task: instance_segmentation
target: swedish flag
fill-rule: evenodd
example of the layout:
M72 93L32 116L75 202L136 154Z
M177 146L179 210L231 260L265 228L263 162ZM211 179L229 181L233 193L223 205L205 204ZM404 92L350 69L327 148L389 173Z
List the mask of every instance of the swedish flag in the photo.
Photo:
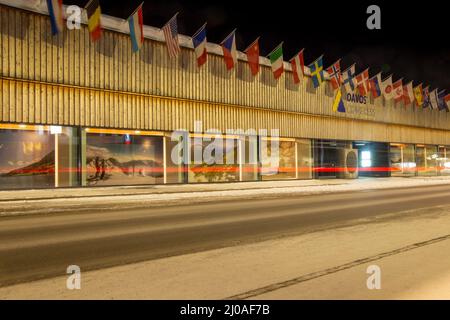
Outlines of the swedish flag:
M311 77L314 85L314 88L318 88L322 83L324 80L323 61L323 56L322 56L318 58L318 59L308 66L310 70Z
M345 113L346 111L344 103L342 97L341 89L338 89L336 95L333 105L333 111L336 112L340 112Z

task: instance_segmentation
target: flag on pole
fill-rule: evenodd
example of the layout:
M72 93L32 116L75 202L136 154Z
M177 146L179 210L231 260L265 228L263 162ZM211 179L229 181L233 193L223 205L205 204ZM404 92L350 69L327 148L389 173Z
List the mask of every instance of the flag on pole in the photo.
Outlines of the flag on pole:
M430 99L429 86L428 86L423 89L423 108L431 108Z
M343 72L342 73L342 79L346 92L349 93L353 92L355 89L355 84L354 80L355 74L355 64L352 65L352 66L347 69Z
M439 107L439 105L437 93L437 89L432 90L429 95L430 104L433 110L434 109L438 109Z
M404 96L403 90L402 79L400 79L393 83L393 96L394 100L396 103L403 100Z
M333 111L336 112L340 112L345 113L346 111L344 103L342 97L342 93L340 87L337 91L333 105Z
M248 62L251 72L253 76L256 76L259 72L260 67L259 62L260 55L259 54L259 36L244 52L246 53Z
M381 85L382 81L381 80L381 73L380 73L375 76L369 79L369 92L372 94L373 98L377 98L377 97L381 96L382 92Z
M164 35L168 51L169 57L172 58L176 57L181 51L179 44L178 34L177 17L178 13L176 13L162 28Z
M61 0L47 0L47 4L48 10L50 17L51 20L52 34L55 35L61 32L62 32L64 24L63 15L63 1Z
M308 66L310 70L311 76L313 82L314 88L318 88L321 85L324 80L323 60L323 56L321 56Z
M447 107L447 111L450 110L450 94L447 94L444 98L444 102L445 102Z
M100 39L102 35L101 16L101 8L99 2L99 0L90 0L86 6L85 8L87 12L88 20L88 29L90 33L91 39L94 42Z
M413 83L412 81L403 87L404 99L405 105L408 105L413 103L414 101L414 94Z
M192 36L193 45L197 61L197 66L200 67L206 63L207 59L207 51L206 47L207 43L206 26L206 23Z
M304 49L302 49L299 53L294 56L290 61L292 67L293 73L294 83L298 84L299 83L301 82L301 77L304 77L304 67L305 69L304 62Z
M438 106L440 111L445 110L448 112L450 111L445 101L445 90L440 90L442 91L438 92Z
M392 75L382 81L382 91L385 99L388 100L392 99L393 97L393 88L392 79Z
M363 72L356 76L356 85L359 91L360 95L366 95L368 91L369 70L370 69L367 69L363 71Z
M132 45L133 52L136 52L140 50L144 42L143 23L143 13L142 6L143 8L143 3L141 3L137 9L135 11L128 19L129 26Z
M237 63L237 52L236 48L235 35L236 29L230 33L221 44L223 50L225 65L226 63L227 70L231 70Z
M282 47L283 43L280 43L269 55L269 59L271 63L273 74L275 79L278 79L282 74L284 70L283 53Z
M326 70L330 78L333 89L335 90L339 89L342 83L342 79L340 71L340 60L338 60L338 61L328 68Z
M422 107L424 103L424 99L423 94L422 83L414 88L414 95L417 108L418 107Z

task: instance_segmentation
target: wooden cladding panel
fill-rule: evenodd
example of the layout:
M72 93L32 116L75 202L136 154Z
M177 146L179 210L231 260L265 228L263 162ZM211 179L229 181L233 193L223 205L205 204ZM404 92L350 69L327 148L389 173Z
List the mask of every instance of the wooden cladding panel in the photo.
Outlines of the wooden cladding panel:
M186 99L217 104L261 108L278 111L286 111L347 118L372 120L378 122L450 130L450 113L426 110L390 103L385 107L381 97L366 106L347 103L347 107L370 108L376 111L374 116L351 113L336 114L332 111L333 93L327 83L317 90L313 89L311 81L307 79L300 85L293 84L292 74L288 71L278 81L274 80L270 67L263 66L258 77L252 77L247 63L241 61L235 69L227 72L222 57L210 54L206 65L202 69L197 68L193 51L185 48L177 59L169 59L164 43L147 40L139 53L132 53L129 35L106 30L102 39L93 45L86 27L73 31L66 30L55 38L52 34L49 17L0 5L0 76L35 81L96 89L100 89ZM89 96L77 97L77 89L64 90L56 96L46 90L46 96L41 95L42 89L39 85L32 88L13 88L22 91L8 92L8 97L2 97L1 113L4 120L25 121L29 118L42 123L67 124L79 121L94 126L113 126L112 118L118 119L118 126L123 127L128 124L138 127L150 125L144 110L147 106L143 102L141 108L130 107L129 101L139 102L139 98L127 99L105 94L95 98L94 104ZM158 115L151 113L151 121L159 121L162 117L164 129L172 129L171 124L182 123L189 110L174 110L172 114L165 114L167 102L158 102L154 108L163 113ZM242 111L238 112L236 107L225 107L217 112L228 117L241 117ZM210 117L215 126L223 126L227 119L204 113L205 118ZM73 104L76 99L79 105L88 104L90 109L80 110L69 110L64 106ZM34 95L34 100L25 106L17 95ZM377 125L367 129L361 135L372 136ZM275 125L283 125L288 121L284 118L273 119ZM248 111L249 121L256 121L252 111ZM7 99L13 99L18 105L9 105ZM332 128L322 128L322 132L334 132ZM341 127L339 132L347 132L348 128ZM171 121L172 117L180 117L176 122ZM29 105L33 105L34 110L27 110ZM64 107L57 107L63 101ZM336 121L343 124L349 121ZM63 113L56 115L56 110ZM313 127L319 123L311 123ZM47 104L52 106L51 111Z
M203 129L218 129L222 131L229 129L269 129L279 129L280 135L285 137L375 141L413 143L441 144L450 145L450 134L446 130L428 129L408 126L312 115L289 112L247 108L192 101L168 99L146 95L137 95L100 90L88 90L81 88L45 84L34 82L8 80L2 79L0 83L1 101L0 122L35 124L56 124L74 126L116 128L165 131L181 129L193 131L195 120L202 121Z

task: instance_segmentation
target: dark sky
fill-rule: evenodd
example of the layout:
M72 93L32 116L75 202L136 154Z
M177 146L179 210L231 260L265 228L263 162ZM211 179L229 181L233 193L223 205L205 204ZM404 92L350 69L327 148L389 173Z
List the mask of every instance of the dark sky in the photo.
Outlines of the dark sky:
M261 36L260 44L262 56L267 54L283 40L285 61L289 59L299 50L305 47L305 63L311 62L323 53L326 67L342 57L342 69L356 62L357 71L362 71L369 66L371 76L383 70L383 77L394 73L394 80L402 77L406 81L414 80L414 85L422 82L433 87L445 88L450 92L450 20L443 1L369 1L303 1L225 0L221 1L208 0L154 0L144 2L144 22L148 25L160 27L175 13L179 10L179 32L191 36L204 22L208 22L207 35L210 42L219 43L236 27L238 50L244 50L256 37ZM124 18L131 14L141 1L137 0L120 1L100 0L103 13ZM367 15L366 10L370 4L378 4L381 8L382 30L368 30L366 26ZM87 0L65 0L64 4L77 4L84 7Z

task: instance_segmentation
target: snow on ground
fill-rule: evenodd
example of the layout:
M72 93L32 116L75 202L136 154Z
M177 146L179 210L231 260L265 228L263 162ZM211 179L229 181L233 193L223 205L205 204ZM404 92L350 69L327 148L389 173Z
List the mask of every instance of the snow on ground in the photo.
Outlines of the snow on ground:
M371 178L352 180L302 180L250 182L223 184L177 185L138 187L84 188L53 190L7 191L0 192L0 216L30 213L46 212L76 210L109 209L107 210L158 205L170 205L205 202L222 200L263 198L287 195L312 195L316 194L381 189L415 187L431 185L443 185L450 184L450 177L383 178Z
M252 298L291 299L315 298L410 299L449 298L450 292L449 272L450 268L450 255L442 254L450 250L450 239L370 262L381 267L382 290L368 290L366 286L367 274L367 264L357 264L358 260L412 245L416 243L449 235L450 207L439 207L411 211L363 222L355 225L315 232L297 236L149 261L88 272L81 271L81 290L67 290L66 285L66 276L0 288L0 299L221 299L241 294L259 288L291 280L308 274L326 271L356 261L355 267L336 272L325 273L321 277L266 293Z

